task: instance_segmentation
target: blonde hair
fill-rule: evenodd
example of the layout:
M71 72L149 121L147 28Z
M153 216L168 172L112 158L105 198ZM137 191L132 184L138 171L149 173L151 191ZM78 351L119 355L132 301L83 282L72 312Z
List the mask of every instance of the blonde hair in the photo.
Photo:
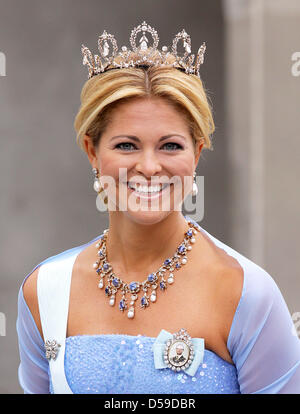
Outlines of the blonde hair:
M211 108L202 82L197 75L189 75L173 67L157 67L153 66L146 69L137 67L131 68L111 69L86 81L81 92L81 105L74 121L74 126L77 133L76 142L83 151L83 138L85 134L91 137L94 147L97 148L102 134L108 125L113 111L118 105L137 98L143 98L160 97L180 111L188 123L194 142L201 140L204 148L212 150L211 136L215 128Z

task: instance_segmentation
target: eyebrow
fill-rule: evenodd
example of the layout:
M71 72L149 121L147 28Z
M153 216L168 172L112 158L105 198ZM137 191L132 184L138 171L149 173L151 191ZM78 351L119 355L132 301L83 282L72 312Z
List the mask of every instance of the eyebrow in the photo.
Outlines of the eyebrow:
M111 142L112 141L119 138L129 138L137 142L140 142L140 139L138 137L130 135L119 135L111 138ZM159 143L160 142L172 137L179 137L185 140L186 142L186 138L184 136L177 134L171 134L163 136L159 139Z

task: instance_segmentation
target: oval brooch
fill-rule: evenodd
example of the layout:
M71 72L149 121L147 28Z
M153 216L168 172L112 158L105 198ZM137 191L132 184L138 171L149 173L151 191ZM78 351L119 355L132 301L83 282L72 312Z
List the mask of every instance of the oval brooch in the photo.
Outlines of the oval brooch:
M184 370L190 366L194 358L194 347L192 341L192 339L185 329L181 329L178 333L173 334L173 338L167 341L165 346L164 355L164 360L168 367L175 371Z
M193 376L197 370L204 357L204 338L192 338L185 329L181 328L177 333L172 334L165 330L161 330L152 347L154 358L154 364L156 369L168 368L175 372L178 372L184 370L186 374Z

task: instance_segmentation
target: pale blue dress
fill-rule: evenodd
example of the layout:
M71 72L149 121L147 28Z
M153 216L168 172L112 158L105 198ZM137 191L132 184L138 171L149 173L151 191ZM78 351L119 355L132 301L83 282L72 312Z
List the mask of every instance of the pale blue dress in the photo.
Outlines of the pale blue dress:
M55 331L56 325L67 313L69 297L58 303L55 293L61 290L59 283L64 283L64 273L55 279L56 272L50 270L67 265L67 273L71 274L73 264L78 254L90 244L100 239L101 235L84 244L48 258L39 264L25 277L19 292L18 305L17 331L19 340L20 362L18 374L20 384L25 393L88 393L111 394L222 394L257 393L263 394L288 393L300 393L300 342L287 306L279 289L272 277L263 269L242 255L214 237L196 223L202 232L206 233L216 245L238 260L244 271L244 279L242 293L234 317L227 342L227 346L234 364L229 363L208 349L204 349L204 357L194 376L186 375L184 371L175 372L168 368L158 369L154 367L152 346L156 338L140 335L110 334L73 336L65 338L66 326L62 326L62 334ZM44 336L47 331L60 335L62 346L59 350L60 361L46 360L44 344L30 311L24 299L22 287L28 276L40 266L38 280L41 279L40 295L49 296L46 304L40 299L40 311ZM52 318L48 324L44 320Z

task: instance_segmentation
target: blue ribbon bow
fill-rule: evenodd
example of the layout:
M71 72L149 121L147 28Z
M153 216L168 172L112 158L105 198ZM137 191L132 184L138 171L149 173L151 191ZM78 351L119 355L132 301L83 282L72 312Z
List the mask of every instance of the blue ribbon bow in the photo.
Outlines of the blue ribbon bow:
M164 361L164 352L166 343L169 339L173 339L173 335L165 330L161 330L152 347L154 355L154 364L156 369L169 368ZM203 360L204 354L204 338L192 338L192 342L194 347L194 357L191 364L188 368L184 369L183 372L191 376L194 376L200 364Z

